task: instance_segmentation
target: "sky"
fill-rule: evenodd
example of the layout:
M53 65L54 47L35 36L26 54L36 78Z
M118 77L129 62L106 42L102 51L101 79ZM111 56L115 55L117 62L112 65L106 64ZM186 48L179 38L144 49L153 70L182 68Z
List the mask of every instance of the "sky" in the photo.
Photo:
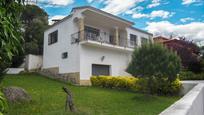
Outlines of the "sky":
M175 36L183 36L190 40L199 43L197 45L204 44L204 0L38 0L38 5L42 8L48 13L50 23L52 19L61 19L66 16L70 14L70 12L73 7L84 6L84 5L88 6L92 6L112 14L133 22L135 23L134 27L147 31L154 34L154 36L162 35L168 37L171 35Z

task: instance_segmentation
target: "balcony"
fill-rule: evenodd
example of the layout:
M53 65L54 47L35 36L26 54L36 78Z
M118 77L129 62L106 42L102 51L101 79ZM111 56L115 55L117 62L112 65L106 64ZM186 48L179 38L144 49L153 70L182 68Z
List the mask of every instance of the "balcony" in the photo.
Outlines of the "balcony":
M85 30L82 31L80 31L71 35L72 39L72 44L79 43L84 44L88 44L96 46L100 46L112 48L116 48L122 50L126 50L133 51L136 46L136 42L128 40L126 39L128 38L121 38L120 36L117 43L116 38L114 35L103 32L96 33L92 32L89 32Z

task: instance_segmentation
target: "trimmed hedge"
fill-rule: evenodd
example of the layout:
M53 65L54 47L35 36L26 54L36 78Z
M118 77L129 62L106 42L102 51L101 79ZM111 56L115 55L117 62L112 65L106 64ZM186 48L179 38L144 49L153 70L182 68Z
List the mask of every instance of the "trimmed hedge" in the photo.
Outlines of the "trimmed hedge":
M114 77L112 76L92 76L91 79L92 86L102 87L107 88L124 89L145 93L148 93L149 88L147 88L148 86L148 80L144 78L139 78L123 76ZM179 93L181 86L180 80L178 78L172 82L167 82L167 80L165 79L153 79L152 87L151 87L155 94L162 95L176 95Z
M131 89L134 88L135 85L138 80L138 78L133 77L121 76L117 77L109 76L92 76L91 78L91 82L93 86L97 86L101 87L110 88L127 89Z
M182 71L181 73L180 71L179 78L182 80L204 80L204 73L198 73L196 74L190 71Z

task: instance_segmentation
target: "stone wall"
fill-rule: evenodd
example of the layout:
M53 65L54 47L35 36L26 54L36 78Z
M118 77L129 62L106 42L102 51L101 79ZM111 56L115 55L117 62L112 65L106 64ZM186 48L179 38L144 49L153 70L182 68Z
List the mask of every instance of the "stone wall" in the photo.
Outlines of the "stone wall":
M64 82L68 83L66 82L71 82L71 83L79 85L80 83L80 79L79 74L80 76L79 72L69 73L61 74L57 73L59 72L59 68L58 67L55 67L51 68L47 68L40 71L38 73L50 78L54 79Z
M91 81L89 80L80 80L80 85L85 86L91 86Z

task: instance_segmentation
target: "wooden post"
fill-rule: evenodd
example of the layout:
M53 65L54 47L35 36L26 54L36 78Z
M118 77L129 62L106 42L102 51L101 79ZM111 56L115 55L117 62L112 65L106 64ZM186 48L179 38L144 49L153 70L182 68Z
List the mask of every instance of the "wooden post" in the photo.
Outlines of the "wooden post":
M68 88L64 87L62 88L67 95L67 97L65 105L65 110L66 112L69 108L71 112L76 112L76 109L73 102L73 96L71 92Z

